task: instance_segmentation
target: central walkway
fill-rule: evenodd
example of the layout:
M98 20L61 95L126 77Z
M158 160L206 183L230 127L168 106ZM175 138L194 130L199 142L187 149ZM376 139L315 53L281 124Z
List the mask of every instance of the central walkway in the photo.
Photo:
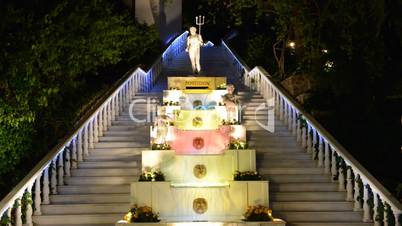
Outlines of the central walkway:
M361 223L362 211L353 211L351 202L347 202L345 192L339 192L335 183L331 181L330 175L324 174L322 168L316 167L315 163L307 153L300 147L295 138L281 121L275 120L275 132L271 133L260 127L257 122L266 123L267 119L267 109L262 109L256 113L256 108L266 101L257 93L250 92L241 85L240 81L232 79L235 72L231 70L231 62L227 62L223 51L220 47L205 47L202 51L201 65L203 70L201 76L227 76L229 83L233 83L238 89L238 94L242 105L246 106L243 110L243 121L247 127L248 138L250 147L257 149L257 164L259 172L270 181L270 204L275 217L283 218L289 225L306 226L367 226L373 224ZM130 119L127 105L124 112L116 118L109 130L105 132L85 159L66 181L65 185L58 187L58 193L51 196L51 204L42 206L42 216L34 216L34 222L38 225L107 225L111 226L125 214L130 208L129 197L130 193L129 183L137 180L140 172L141 150L149 149L149 123L136 124ZM191 75L191 68L187 53L183 52L176 58L166 63L161 77L150 93L139 93L132 99L145 98L151 98L161 101L163 89L167 87L166 76ZM147 106L144 104L134 109L134 115L145 118Z

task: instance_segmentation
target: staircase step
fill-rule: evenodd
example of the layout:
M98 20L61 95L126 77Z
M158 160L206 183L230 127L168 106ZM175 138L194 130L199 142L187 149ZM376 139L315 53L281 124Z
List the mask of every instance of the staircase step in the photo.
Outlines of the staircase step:
M263 161L267 160L272 161L289 161L293 160L298 161L309 161L307 160L313 161L309 155L303 152L292 153L292 155L290 155L286 153L269 153L262 151L258 152L257 153L257 160Z
M100 177L93 176L95 177L87 176L76 176L72 177L66 177L64 182L68 185L95 185L99 184L106 185L117 185L128 184L135 181L138 181L138 177L134 176L98 176Z
M324 201L306 202L308 201L302 202L292 201L282 202L274 201L276 202L272 202L272 209L276 211L348 211L352 210L353 206L353 202L341 201Z
M54 215L77 214L101 214L107 213L105 214L118 213L124 213L130 209L130 203L106 203L96 204L90 203L92 204L60 204L42 205L41 208L42 214L50 215Z
M118 167L123 168L134 168L140 165L137 163L139 162L130 160L131 161L89 161L79 162L78 164L78 168L114 168Z
M328 175L318 174L305 174L297 175L299 174L294 175L290 174L274 174L267 176L269 180L270 181L276 183L282 183L297 182L301 183L318 182L329 182L330 180L329 176Z
M143 150L147 150L145 149L141 147L142 148L100 148L90 149L89 154L90 152L89 156L100 156L115 155L119 155L127 157L130 156L140 156Z
M59 194L66 194L64 195L71 194L100 194L121 193L129 193L130 191L130 185L128 184L123 184L121 185L84 185L86 186L78 185L72 185L58 186L58 190Z
M73 169L71 173L71 174L74 178L76 176L80 177L106 176L135 176L139 175L140 171L139 169L116 168L102 168L100 169Z
M289 224L286 225L293 226L373 226L373 223L355 222L293 222Z
M118 220L122 219L122 214L118 213L113 214L78 214L74 215L74 214L53 215L33 216L33 220L36 225L78 225L99 224L106 224L110 226L115 224Z
M94 148L127 148L134 147L132 148L141 147L149 147L149 141L143 140L144 141L134 142L101 142L94 144Z
M149 136L147 137L139 136L145 134L150 131L144 131L144 132L136 134L136 137L135 135L119 136L107 136L101 137L99 138L99 142L125 142L136 141L145 140L149 141Z
M129 161L127 160L135 161L139 161L141 158L140 154L136 154L136 153L130 155L130 154L121 155L111 154L107 155L103 154L99 154L99 152L97 153L91 154L87 157L84 159L87 161L94 161L92 162L101 161ZM113 149L111 149L110 152L113 153Z
M123 203L125 204L130 202L130 194L128 193L122 193L120 194L109 194L105 195L103 194L99 194L69 195L54 195L50 196L51 203L54 204L89 204L110 203Z
M307 211L309 212L300 211L294 212L282 211L273 215L283 219L288 222L295 222L293 221L302 222L308 222L321 221L321 222L325 221L332 222L330 221L343 222L349 222L351 221L358 222L362 220L362 213L360 212L346 211Z
M273 201L342 201L346 200L346 194L343 192L332 191L328 192L317 192L319 191L307 192L301 191L299 192L276 192L272 194L271 193L270 199Z
M319 168L302 168L296 167L292 168L286 167L288 168L259 168L259 172L262 174L267 174L271 176L276 174L283 175L289 174L290 175L302 175L307 174L316 175L320 175L324 173L323 169Z
M277 192L289 192L308 191L312 192L327 191L337 191L338 187L337 184L330 182L323 182L321 183L274 183L270 184L270 191Z
M109 128L109 131L133 131L145 128L148 128L149 130L149 125L139 125L141 126L137 125L114 125Z

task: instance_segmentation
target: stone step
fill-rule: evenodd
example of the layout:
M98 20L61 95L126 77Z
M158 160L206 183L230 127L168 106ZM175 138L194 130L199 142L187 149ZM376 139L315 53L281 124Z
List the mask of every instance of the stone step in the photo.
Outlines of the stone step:
M259 172L262 174L271 175L269 176L276 175L288 175L286 174L293 175L302 175L306 174L315 175L319 175L323 174L323 169L319 168L314 168L302 167L294 166L296 167L291 167L273 168L274 167L266 168L259 168Z
M134 131L140 129L142 131L141 129L145 129L142 127L145 127L149 129L149 126L152 124L147 123L150 125L143 125L139 126L135 125L116 125L109 128L109 131Z
M63 195L54 195L50 196L50 200L52 204L89 204L110 203L123 203L125 204L130 202L130 194L128 193L116 193L114 194L106 194L108 195L100 194L85 194Z
M362 212L344 211L292 211L294 212L288 211L282 211L273 215L282 219L288 222L315 222L313 221L325 222L323 221L332 222L360 222L362 219Z
M319 174L300 174L302 175L296 174L274 174L272 175L267 175L267 177L270 182L277 183L287 183L294 182L305 183L314 182L312 183L321 182L329 182L331 178L327 175Z
M75 176L73 177L66 177L65 180L65 184L70 185L117 185L128 184L135 181L139 181L137 176L101 176L95 177L97 176L91 177L93 176Z
M298 192L302 191L311 192L330 191L333 192L337 191L338 188L337 184L330 182L323 182L319 183L274 183L270 184L270 191L277 192Z
M122 213L109 214L102 214L78 214L74 215L74 214L51 215L33 216L33 220L36 225L78 225L99 224L108 225L110 226L115 224L118 220L122 219Z
M49 215L55 215L76 214L105 214L118 213L123 214L130 209L130 203L107 203L95 204L91 203L89 204L60 204L42 205L41 208L42 214Z
M90 155L91 157L98 156L105 156L114 155L127 157L132 156L136 156L141 155L142 151L146 149L142 148L100 148L90 149Z
M303 153L303 151L301 148L297 147L266 147L260 146L256 147L250 146L250 147L255 149L259 152L263 152L271 154L275 154L292 153L297 153L295 154Z
M121 155L113 154L113 153L111 150L112 154L106 155L91 155L85 158L86 161L90 161L94 162L101 161L139 161L141 160L141 156L137 154L133 155Z
M67 195L68 194L72 195L73 194L100 194L121 193L129 193L130 191L130 185L128 184L123 184L121 185L86 185L84 186L80 185L76 185L58 186L58 193Z
M130 160L132 161L89 161L79 162L78 164L78 168L114 168L118 167L123 168L134 168L139 166L139 165L138 161L134 161Z
M286 225L293 226L373 226L373 223L355 222L330 222L324 221L326 222L292 222L289 224Z
M270 200L273 201L345 201L346 199L346 193L344 192L333 191L325 192L321 192L317 191L309 192L301 191L299 192L276 192L272 194L271 193Z
M301 151L300 152L294 153L293 152L290 156L288 153L273 153L261 152L257 152L257 160L279 161L302 160L311 160L311 156Z
M137 148L141 147L145 148L149 147L149 141L145 140L141 141L135 142L101 142L94 144L94 148Z
M352 210L353 206L353 202L341 201L319 201L311 202L303 201L305 202L290 201L282 202L274 201L276 202L272 202L272 209L276 211L348 211Z
M135 141L144 140L144 139L149 141L149 135L148 136L141 136L139 135L143 135L147 134L147 132L145 131L141 133L139 133L136 135L132 135L122 136L124 135L118 136L107 136L101 137L99 138L99 142L118 142L123 141L121 142ZM148 130L148 135L149 133L149 131Z
M74 169L70 172L73 177L78 176L86 177L101 176L134 176L139 175L140 171L139 169L116 168L115 168L104 168L100 169Z
M290 169L299 168L316 168L316 164L314 161L310 160L295 160L291 159L286 160L276 159L257 159L257 163L259 166L259 168L264 168L268 169L277 168L292 168ZM325 172L322 170L318 170L322 173Z
M146 129L127 130L115 130L111 131L111 130L104 132L104 136L103 137L123 136L140 136L145 134L149 134L150 130L149 126L148 125Z
M277 141L279 140L273 141L266 140L260 141L255 140L251 140L248 142L250 146L257 147L265 147L267 148L272 147L276 147L280 148L282 147L287 148L294 147L299 149L301 148L299 144L295 142L286 142L286 140L284 141Z

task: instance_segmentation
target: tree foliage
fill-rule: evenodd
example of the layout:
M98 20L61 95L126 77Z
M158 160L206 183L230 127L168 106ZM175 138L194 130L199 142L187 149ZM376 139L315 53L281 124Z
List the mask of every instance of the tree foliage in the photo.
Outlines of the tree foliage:
M0 173L2 183L0 186L6 189L11 185L9 180L3 178L12 174L11 182L15 183L32 165L32 160L37 160L70 128L77 119L81 106L95 94L106 87L108 83L116 79L118 75L110 70L119 65L128 65L142 61L149 55L155 56L155 51L159 52L159 42L156 30L136 23L128 11L108 0L67 0L51 1L41 0L44 7L40 9L24 8L12 1L8 4L4 4L5 8L1 24L0 49Z

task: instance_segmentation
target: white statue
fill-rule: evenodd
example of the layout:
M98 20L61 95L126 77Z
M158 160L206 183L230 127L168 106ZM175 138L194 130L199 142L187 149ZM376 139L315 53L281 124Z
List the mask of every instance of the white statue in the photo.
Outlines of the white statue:
M201 69L200 62L200 48L203 44L202 36L201 35L196 33L197 29L194 27L190 27L190 34L187 38L187 45L186 52L188 52L192 66L193 73L199 73Z

